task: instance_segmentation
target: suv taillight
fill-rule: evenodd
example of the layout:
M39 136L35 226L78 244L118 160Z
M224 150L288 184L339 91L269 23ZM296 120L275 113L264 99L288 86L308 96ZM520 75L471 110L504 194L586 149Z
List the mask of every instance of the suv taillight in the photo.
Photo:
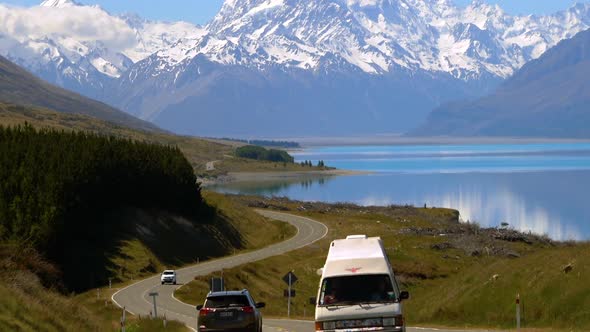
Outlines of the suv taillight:
M199 311L199 315L202 316L206 316L210 313L214 313L215 311L215 309L209 308L203 308Z
M250 306L244 306L246 307L242 307L242 311L245 313L252 313L254 312L254 308Z

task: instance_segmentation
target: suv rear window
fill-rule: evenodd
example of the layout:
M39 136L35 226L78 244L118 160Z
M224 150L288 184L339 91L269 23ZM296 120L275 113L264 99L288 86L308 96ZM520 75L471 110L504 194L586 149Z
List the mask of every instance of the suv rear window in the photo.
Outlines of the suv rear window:
M167 275L173 275L174 273L174 271L166 271L162 274Z
M226 296L216 296L208 297L205 303L205 308L214 308L235 307L239 307L250 306L250 304L247 297L243 295L231 295Z

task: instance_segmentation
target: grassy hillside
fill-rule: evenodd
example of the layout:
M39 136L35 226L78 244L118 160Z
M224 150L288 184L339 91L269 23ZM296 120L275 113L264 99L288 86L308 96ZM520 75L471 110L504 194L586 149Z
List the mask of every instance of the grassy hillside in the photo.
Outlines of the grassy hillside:
M50 84L36 77L27 71L9 61L0 55L0 101L20 105L46 107L60 112L72 114L81 114L91 116L122 125L138 129L152 131L162 131L154 125L150 123L136 118L121 111L102 103L82 96Z
M450 278L426 285L415 292L411 306L415 321L423 323L434 322L453 325L461 320L465 325L507 328L514 326L515 296L519 293L523 305L522 314L524 327L543 327L581 331L590 329L590 285L588 281L590 277L590 245L586 244L539 249L533 253L517 259L498 259L485 261L460 274L455 275Z
M288 254L224 271L223 275L229 288L249 288L257 301L263 301L269 304L264 310L266 317L286 315L286 300L283 296L284 283L280 278L291 269L300 279L294 286L297 293L292 305L292 316L309 319L313 317L313 306L308 305L309 297L316 297L319 276L315 273L324 263L330 241L351 234L366 234L370 236L381 236L400 282L411 294L411 299L405 303L406 318L409 325L509 328L514 325L515 297L518 292L523 302L524 323L527 327L552 328L559 330L589 330L590 286L586 281L590 279L590 245L555 243L544 237L521 233L508 229L482 229L474 225L458 223L456 210L404 207L370 208L351 205L292 202L280 199L262 199L253 198L240 198L244 206L285 210L320 220L330 227L329 237L311 246ZM206 294L201 291L209 275L196 280L179 290L175 296L189 303L196 304L202 302Z
M241 143L195 138L196 137L181 136L158 132L147 132L129 128L88 116L77 114L66 114L39 107L27 107L8 104L3 104L0 98L0 125L10 126L27 123L36 128L51 128L69 131L84 131L104 135L113 135L119 137L168 145L177 146L184 154L199 176L213 177L233 172L258 172L303 171L318 170L317 167L305 167L298 164L290 164L253 160L235 157L234 152L235 148L241 146ZM206 163L216 161L214 170L207 171Z
M270 221L251 211L237 210L236 204L210 192L203 199L192 168L178 148L86 133L35 129L29 126L6 128L0 127L0 218L0 295L5 295L1 301L0 327L10 330L64 331L116 329L119 310L102 297L92 302L94 287L108 285L109 278L116 283L124 283L156 273L166 268L176 268L195 262L268 245L294 235L292 228L282 223ZM139 321L134 322L140 328L151 331L157 322ZM76 297L64 295L85 290L91 291ZM47 306L60 306L48 315ZM181 325L172 324L170 328L184 330Z
M158 213L138 210L128 211L127 215L121 215L117 218L135 220L134 228L127 233L119 243L115 251L109 258L109 267L115 282L123 282L140 279L168 268L177 268L200 261L232 254L237 251L256 249L284 240L294 235L294 229L287 224L266 219L251 210L244 210L232 200L214 192L204 192L205 202L216 211L213 219L204 225L192 226L188 219L160 212Z
M286 224L266 219L250 210L242 210L242 205L221 195L207 192L204 196L207 203L217 211L217 219L212 225L198 228L187 227L188 220L169 214L134 210L119 218L131 218L137 221L136 232L129 232L109 256L110 265L115 277L112 290L105 286L77 295L64 295L44 287L38 274L42 274L46 280L60 279L59 271L34 251L28 250L23 251L16 247L0 247L0 331L118 331L121 310L110 302L110 296L121 286L168 268L177 268L193 262L199 256L200 261L219 256L266 246L294 235L294 229ZM127 331L189 331L183 325L169 321L165 330L162 320L141 319L128 315Z

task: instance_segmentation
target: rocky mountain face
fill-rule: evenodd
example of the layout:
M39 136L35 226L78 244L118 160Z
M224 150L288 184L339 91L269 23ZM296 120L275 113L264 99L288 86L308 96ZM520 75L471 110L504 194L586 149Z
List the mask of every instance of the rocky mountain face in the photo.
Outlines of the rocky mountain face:
M424 124L410 134L414 135L437 136L494 136L590 138L590 107L590 84L588 80L590 76L590 30L585 30L571 39L562 41L558 45L544 53L541 57L528 63L513 76L505 82L493 93L473 101L461 102L445 105L433 111Z
M208 25L201 27L181 22L171 23L151 22L132 15L114 16L98 7L81 6L69 0L47 0L40 7L25 9L0 7L0 15L13 16L33 15L35 11L82 16L88 11L108 24L96 33L100 38L61 33L19 34L5 27L0 29L0 53L45 79L106 102L176 132L201 135L278 136L318 134L358 134L405 131L421 123L431 109L448 101L479 96L489 92L529 61L537 58L560 41L590 27L590 4L580 4L550 16L510 16L497 7L476 0L466 8L455 7L450 0L226 0L218 14Z

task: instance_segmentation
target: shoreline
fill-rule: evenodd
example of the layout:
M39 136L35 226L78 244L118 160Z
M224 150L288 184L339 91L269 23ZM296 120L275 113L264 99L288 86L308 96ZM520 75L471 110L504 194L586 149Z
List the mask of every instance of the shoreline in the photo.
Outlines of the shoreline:
M282 180L299 180L312 179L324 177L363 175L372 174L372 172L334 169L335 170L313 171L306 171L264 172L231 172L226 175L222 175L212 179L206 178L199 178L198 180L201 184L202 187L214 186L214 185L234 183L249 182L262 182Z
M426 136L422 137L398 136L394 135L376 135L377 136L329 137L292 137L287 139L299 142L302 148L290 149L294 151L312 147L335 146L384 146L391 145L395 146L418 145L467 145L490 144L540 144L563 143L590 143L590 139L586 138L559 138L527 137L449 137L445 136L439 137L430 137Z

